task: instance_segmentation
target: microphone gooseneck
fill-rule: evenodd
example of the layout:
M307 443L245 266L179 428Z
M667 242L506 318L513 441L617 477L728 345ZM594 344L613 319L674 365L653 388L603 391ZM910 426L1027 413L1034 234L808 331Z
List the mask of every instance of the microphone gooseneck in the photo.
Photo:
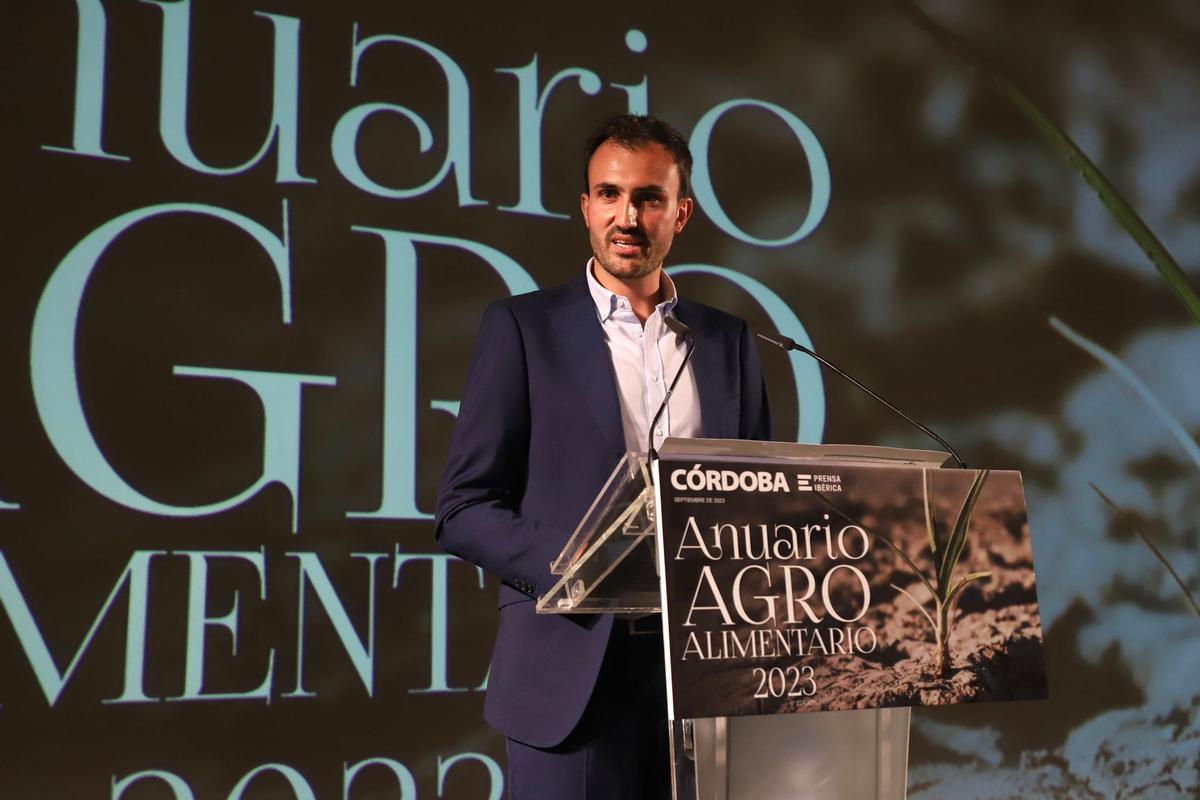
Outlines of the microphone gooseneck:
M758 332L757 337L785 350L795 350L805 353L836 373L942 445L956 461L960 468L966 468L965 462L948 442L931 429L919 422L896 406L832 363L812 350L781 334L773 333L769 335Z
M654 443L654 434L655 426L666 409L671 396L695 349L695 339L691 330L686 324L671 316L663 316L664 321L668 328L678 336L684 339L687 347L684 357L672 380L656 413L650 423L648 431L648 449L647 464L652 463L658 456Z

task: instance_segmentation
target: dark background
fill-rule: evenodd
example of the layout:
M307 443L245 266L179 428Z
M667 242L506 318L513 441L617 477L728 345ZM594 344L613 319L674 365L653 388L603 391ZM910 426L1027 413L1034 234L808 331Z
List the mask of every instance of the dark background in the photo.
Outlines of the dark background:
M519 10L501 5L192 0L188 136L209 165L241 164L261 146L271 113L272 25L254 11L300 18L299 169L316 183L277 184L274 152L236 176L201 175L174 160L158 135L162 13L150 3L108 0L104 148L125 163L45 150L72 143L77 16L74 2L7 2L0 9L0 127L4 172L0 296L0 500L0 547L60 669L64 670L135 549L263 551L267 599L247 562L214 561L208 614L224 614L239 592L239 652L219 628L207 633L206 691L243 691L259 684L275 647L272 701L102 703L121 692L127 596L119 595L58 701L50 708L8 620L0 622L0 796L108 797L113 781L144 769L172 770L201 798L222 797L255 766L276 762L300 770L318 797L340 796L344 764L384 755L412 770L420 797L438 797L438 759L481 752L503 765L503 741L479 721L497 588L461 563L448 567L447 685L468 691L420 693L430 682L434 582L428 561L406 565L392 588L393 554L437 552L428 521L346 518L380 502L384 365L404 362L384 349L384 245L356 225L466 238L506 252L545 287L573 276L589 255L578 209L580 144L599 116L624 109L624 94L609 86L648 80L650 110L689 134L702 113L725 100L754 97L786 108L812 128L831 166L832 202L819 228L793 247L755 248L721 232L700 209L669 262L724 265L766 284L795 311L817 348L947 436L973 465L1021 469L1026 481L1052 699L914 713L910 797L1109 796L1152 786L1199 787L1198 624L1160 563L1087 486L1093 481L1129 510L1195 590L1198 580L1197 331L1161 278L1080 178L989 84L887 2L735 9L719 4ZM1191 3L1080 2L924 4L1065 128L1136 207L1195 281L1200 231L1200 15ZM93 274L78 321L77 370L88 421L103 452L126 481L160 502L194 506L236 494L261 470L262 409L243 386L172 376L178 364L333 375L338 385L303 392L299 532L291 532L289 494L277 485L223 514L189 519L141 514L97 494L69 470L43 431L31 392L29 354L32 317L55 266L89 232L124 212L166 202L208 203L248 216L279 234L287 200L293 324L281 324L279 287L264 255L240 232L207 218L177 216L148 222L116 241ZM425 247L419 252L417 394L418 507L430 514L453 420L429 402L458 399L480 312L505 286L483 263L454 249ZM759 237L781 237L800 223L811 189L801 148L782 122L763 111L730 112L714 133L709 162L721 205L739 226ZM430 57L413 48L379 46L365 55L356 87L348 80L355 24L360 38L391 32L440 48L464 70L470 87L471 193L485 204L460 208L452 175L420 198L389 200L356 189L335 168L328 143L340 115L363 102L403 103L430 123L434 145L422 155L413 126L392 115L369 120L357 145L362 167L381 184L417 186L439 169L447 136L445 79ZM367 631L366 565L349 554L377 551L375 689L369 697L310 590L307 602L305 685L316 698L283 698L296 681L297 551L318 552L360 636ZM571 79L555 88L542 119L542 203L570 221L500 211L518 200L517 80L496 70L525 67L537 54L540 84L571 66L595 71L605 88L589 97ZM166 554L153 561L145 686L157 698L183 692L187 559ZM926 447L920 435L839 381L826 381L825 440ZM1051 314L1122 358L1194 441L1189 451L1127 383L1049 327ZM770 325L757 301L720 278L684 275L681 293ZM780 439L797 436L797 402L786 357L763 351ZM440 796L487 797L487 772L478 761L454 766ZM381 767L356 780L353 797L396 796ZM245 797L289 796L280 775L263 775ZM125 797L170 797L164 786L146 781ZM649 38L645 54L624 46L633 27Z

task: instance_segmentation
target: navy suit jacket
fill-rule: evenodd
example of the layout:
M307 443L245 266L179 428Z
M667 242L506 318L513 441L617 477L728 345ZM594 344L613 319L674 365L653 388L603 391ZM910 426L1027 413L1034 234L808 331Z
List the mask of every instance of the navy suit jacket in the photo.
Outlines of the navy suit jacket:
M612 615L536 615L533 601L556 583L548 565L555 559L626 449L616 384L607 345L584 275L566 285L497 301L485 310L437 502L436 533L441 547L501 578L499 623L485 704L485 719L508 737L540 748L562 743L576 726L595 686L613 623ZM745 321L715 309L680 299L674 314L695 332L693 368L700 401L703 437L769 439L770 421L764 381L752 337Z

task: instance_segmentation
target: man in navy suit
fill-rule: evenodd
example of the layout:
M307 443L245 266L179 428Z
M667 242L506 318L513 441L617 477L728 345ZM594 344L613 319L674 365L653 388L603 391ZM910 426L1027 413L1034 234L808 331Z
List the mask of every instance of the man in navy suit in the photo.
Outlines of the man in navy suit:
M497 301L485 311L438 498L436 528L440 546L501 578L500 617L485 706L485 719L508 738L510 796L515 800L568 800L670 797L661 635L652 629L647 636L612 615L536 615L533 601L556 582L549 568L626 449L646 450L648 426L682 360L685 345L662 321L672 315L692 329L696 349L654 433L655 446L667 435L769 439L770 421L761 367L746 322L717 310L679 298L662 266L675 236L685 228L694 208L689 193L691 157L682 135L658 119L621 115L602 122L585 148L585 191L580 200L594 256L567 285Z

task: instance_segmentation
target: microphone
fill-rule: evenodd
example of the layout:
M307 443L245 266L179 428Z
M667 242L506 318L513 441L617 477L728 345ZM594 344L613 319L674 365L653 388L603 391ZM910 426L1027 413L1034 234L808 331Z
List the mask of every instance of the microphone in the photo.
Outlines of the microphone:
M694 338L689 326L676 318L668 315L663 318L666 326L678 335L694 342Z
M867 394L942 445L958 463L959 467L965 469L966 464L953 447L934 431L922 424L835 365L812 350L781 334L773 333L769 335L756 331L757 337L782 349L804 352Z
M648 453L647 464L651 463L658 457L654 444L654 432L655 426L666 409L671 396L695 348L695 338L691 330L687 325L670 315L665 315L663 319L668 328L678 336L684 339L687 347L684 357L672 380L656 413L650 423L648 431Z

